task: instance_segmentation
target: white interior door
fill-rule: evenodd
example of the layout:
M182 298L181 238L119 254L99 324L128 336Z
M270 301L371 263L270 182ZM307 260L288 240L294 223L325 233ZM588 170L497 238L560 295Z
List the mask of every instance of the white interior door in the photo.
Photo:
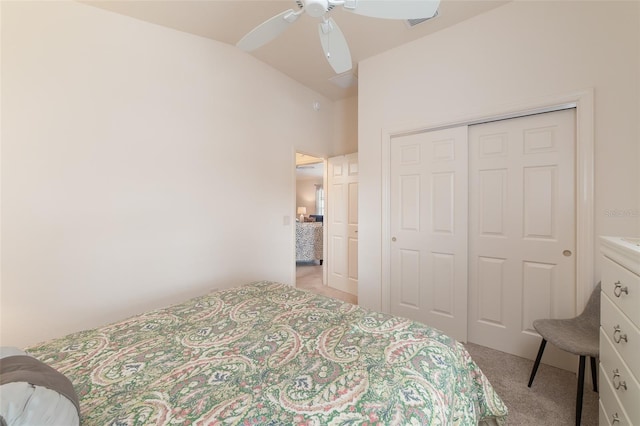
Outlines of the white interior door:
M469 341L527 358L535 357L541 339L531 325L536 318L566 318L576 315L575 248L575 109L570 109L477 125L469 126L470 165L469 232ZM547 345L544 361L566 369L575 369L575 360Z
M391 284L390 305L391 313L417 320L443 331L461 341L467 341L467 242L468 187L467 126L457 128L413 134L394 138L391 142L390 193L390 280Z
M328 163L328 186L329 190L327 194L328 220L327 226L328 238L327 282L328 286L357 296L358 268L358 161L357 153L342 156L329 158Z

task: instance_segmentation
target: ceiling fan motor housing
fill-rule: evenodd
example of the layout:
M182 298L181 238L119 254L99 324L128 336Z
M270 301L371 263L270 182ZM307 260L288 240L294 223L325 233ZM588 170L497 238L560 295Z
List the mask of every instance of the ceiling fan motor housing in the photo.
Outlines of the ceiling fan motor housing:
M320 17L324 15L328 9L328 0L304 0L305 8L305 12L309 15L313 17Z

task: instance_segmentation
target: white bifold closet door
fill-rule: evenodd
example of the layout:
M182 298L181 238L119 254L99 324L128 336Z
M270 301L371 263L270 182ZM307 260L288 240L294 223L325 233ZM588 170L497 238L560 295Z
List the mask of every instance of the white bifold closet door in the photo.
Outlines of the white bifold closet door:
M389 299L391 313L415 319L441 330L461 341L469 341L528 358L535 357L540 338L531 325L536 318L564 318L576 315L575 250L575 140L575 108L468 126L405 135L392 138L390 146L389 198L390 202ZM544 362L572 370L575 362L560 351L548 347Z
M567 318L576 315L575 208L575 109L559 111L469 126L469 179L469 341L527 358L535 356L540 340L531 323L538 318ZM549 347L550 354L545 354L545 361L569 369L575 369L575 360Z
M394 138L391 144L390 185L390 281L391 285L390 304L391 313L414 319L439 329L461 341L467 341L467 201L468 185L467 126L456 128L412 134Z

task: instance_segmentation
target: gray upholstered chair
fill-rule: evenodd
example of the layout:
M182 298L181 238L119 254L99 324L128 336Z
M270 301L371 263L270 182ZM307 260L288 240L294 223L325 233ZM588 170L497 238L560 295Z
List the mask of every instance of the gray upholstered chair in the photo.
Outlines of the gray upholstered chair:
M578 317L567 319L539 319L534 321L533 325L536 330L543 338L529 380L528 387L531 387L533 381L538 368L547 342L551 343L558 348L580 357L579 366L576 405L576 426L580 425L581 419L586 355L590 357L593 388L598 393L597 382L596 359L599 355L600 298L601 283L599 283L594 289L582 313Z

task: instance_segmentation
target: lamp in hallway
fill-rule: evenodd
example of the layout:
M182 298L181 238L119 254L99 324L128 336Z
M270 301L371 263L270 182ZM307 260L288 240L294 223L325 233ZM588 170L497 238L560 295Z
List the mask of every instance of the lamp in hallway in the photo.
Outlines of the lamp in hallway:
M297 207L297 213L299 216L299 220L300 222L304 222L304 217L306 214L306 207L302 206L298 206L300 207Z

